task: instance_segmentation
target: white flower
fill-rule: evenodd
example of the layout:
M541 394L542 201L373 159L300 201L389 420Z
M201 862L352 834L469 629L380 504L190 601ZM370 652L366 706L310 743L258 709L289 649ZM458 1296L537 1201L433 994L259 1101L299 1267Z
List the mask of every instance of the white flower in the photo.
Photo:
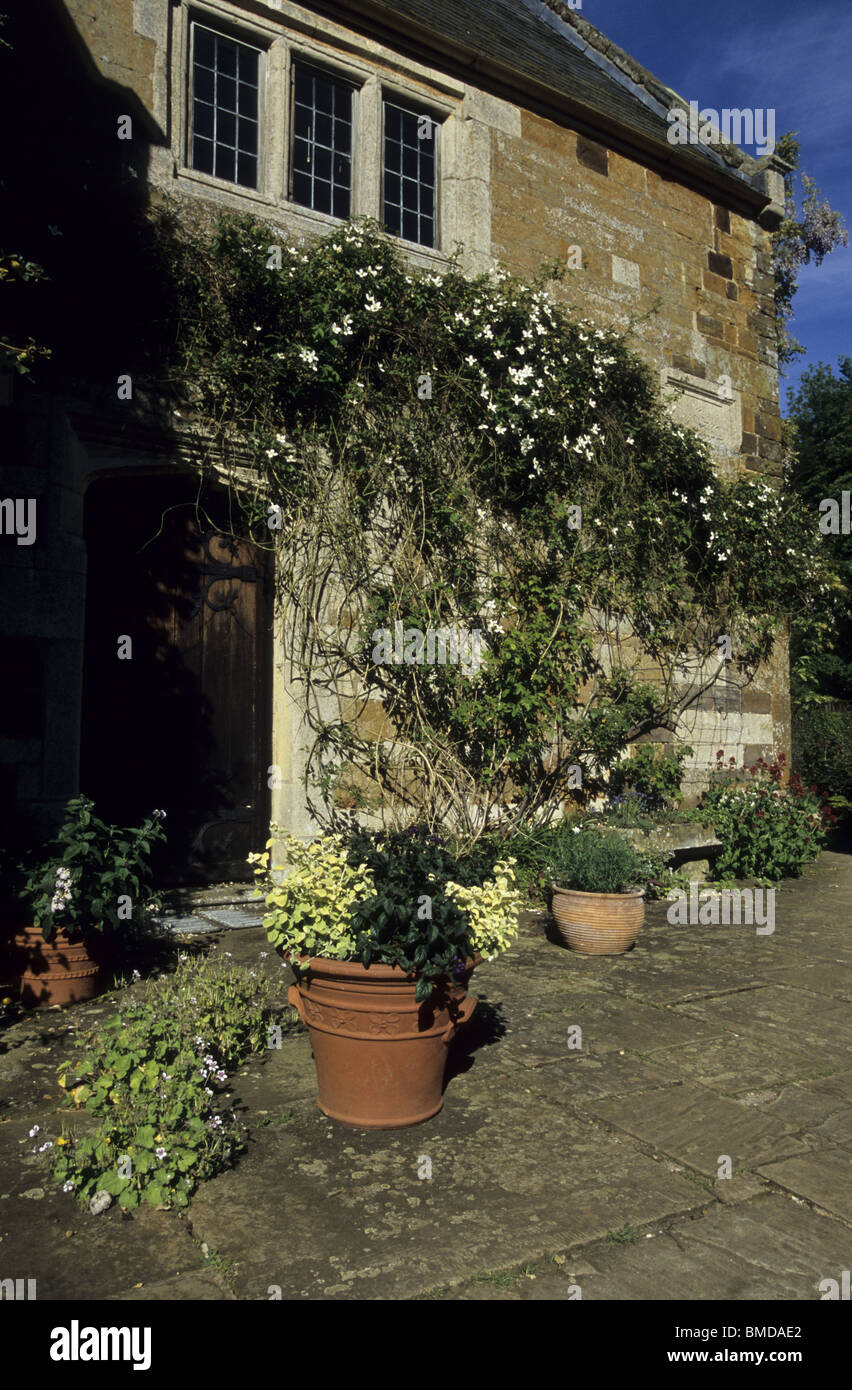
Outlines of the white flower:
M311 368L316 368L318 361L318 356L315 350L303 347L299 347L299 354L302 361Z
M376 299L372 294L368 294L365 305L366 309L370 312L374 313L379 311L382 307L381 302Z

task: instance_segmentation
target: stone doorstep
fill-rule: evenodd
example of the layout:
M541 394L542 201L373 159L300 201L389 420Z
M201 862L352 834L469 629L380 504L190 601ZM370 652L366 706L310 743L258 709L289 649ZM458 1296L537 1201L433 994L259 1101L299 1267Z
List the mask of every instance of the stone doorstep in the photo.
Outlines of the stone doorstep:
M236 930L259 927L262 919L262 903L254 897L255 890L252 884L227 883L199 888L171 890L163 895L166 910L159 920L162 926L174 934L217 934L223 930Z

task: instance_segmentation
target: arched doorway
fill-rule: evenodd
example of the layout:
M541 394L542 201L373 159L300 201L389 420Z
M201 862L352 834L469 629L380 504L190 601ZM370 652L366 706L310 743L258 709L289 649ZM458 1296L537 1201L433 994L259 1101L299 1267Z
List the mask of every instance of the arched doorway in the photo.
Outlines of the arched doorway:
M88 556L80 778L80 790L95 801L97 815L120 825L138 824L153 808L165 810L168 849L157 864L158 876L174 882L198 883L249 877L245 855L265 842L269 820L267 773L271 735L271 586L266 554L236 531L225 492L200 487L198 479L187 475L141 475L135 472L94 481L86 493L84 530Z

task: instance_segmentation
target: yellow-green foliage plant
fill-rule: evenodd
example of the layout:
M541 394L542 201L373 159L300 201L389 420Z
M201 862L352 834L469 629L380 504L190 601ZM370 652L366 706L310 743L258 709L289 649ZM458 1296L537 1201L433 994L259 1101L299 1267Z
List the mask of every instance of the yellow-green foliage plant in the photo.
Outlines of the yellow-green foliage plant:
M517 936L519 915L524 903L523 895L517 890L513 859L496 863L492 877L479 886L466 887L452 882L446 885L447 894L469 914L472 947L489 962L509 948Z
M374 894L375 886L369 870L362 864L351 866L342 836L328 835L309 843L290 835L281 842L287 863L270 867L270 853L275 841L270 839L263 854L249 854L257 880L267 881L272 876L264 898L267 911L262 921L270 943L295 958L314 955L343 961L356 957L356 940L352 925L352 909L355 903Z
M437 982L463 974L468 961L479 954L490 961L511 945L517 930L517 919L522 903L511 859L499 859L497 851L483 846L475 852L456 853L421 824L399 832L370 832L356 827L345 835L328 833L308 845L290 835L281 843L290 864L270 871L271 840L264 854L249 856L259 882L263 882L267 912L263 920L271 943L295 965L312 956L398 966L417 982L417 998L426 1000Z

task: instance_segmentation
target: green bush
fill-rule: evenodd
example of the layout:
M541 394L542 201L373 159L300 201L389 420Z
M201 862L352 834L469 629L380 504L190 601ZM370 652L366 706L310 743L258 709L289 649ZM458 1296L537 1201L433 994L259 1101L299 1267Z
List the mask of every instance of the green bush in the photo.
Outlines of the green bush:
M659 744L643 743L636 746L632 757L625 758L611 769L609 779L610 796L617 801L625 796L635 798L646 812L670 807L680 799L680 788L684 762L695 751L687 745L676 745L667 753Z
M805 706L794 706L792 726L793 766L806 784L816 786L828 798L837 798L852 803L852 707L837 710L818 703L809 703Z
M249 1054L261 1051L267 1042L269 985L251 972L222 960L182 960L171 978L147 984L141 1001L127 1005L89 1036L83 1056L61 1065L59 1080L67 1095L67 1104L94 1116L97 1124L82 1135L66 1131L35 1149L50 1154L53 1178L85 1204L101 1192L117 1199L123 1209L133 1209L141 1203L185 1208L198 1182L219 1172L243 1145L236 1119L226 1100L228 1074Z
M773 881L801 875L802 866L816 858L826 838L826 825L835 818L830 808L822 804L815 787L807 791L797 773L793 774L786 786L782 784L784 773L784 755L770 765L761 758L735 780L722 770L720 753L717 780L703 796L700 807L702 819L713 826L724 846L715 863L715 876L722 879L745 878Z
M19 867L22 878L20 896L31 912L33 922L49 940L57 927L90 935L94 932L120 932L130 921L122 909L129 905L139 918L152 904L152 894L147 884L151 875L149 859L153 845L167 839L160 823L166 812L156 810L137 828L122 828L108 825L94 815L94 803L82 795L68 801L63 823L53 841L53 853L32 852Z
M625 893L643 885L649 874L649 862L626 840L618 834L584 827L575 830L561 842L551 864L553 886L585 892L618 894Z

